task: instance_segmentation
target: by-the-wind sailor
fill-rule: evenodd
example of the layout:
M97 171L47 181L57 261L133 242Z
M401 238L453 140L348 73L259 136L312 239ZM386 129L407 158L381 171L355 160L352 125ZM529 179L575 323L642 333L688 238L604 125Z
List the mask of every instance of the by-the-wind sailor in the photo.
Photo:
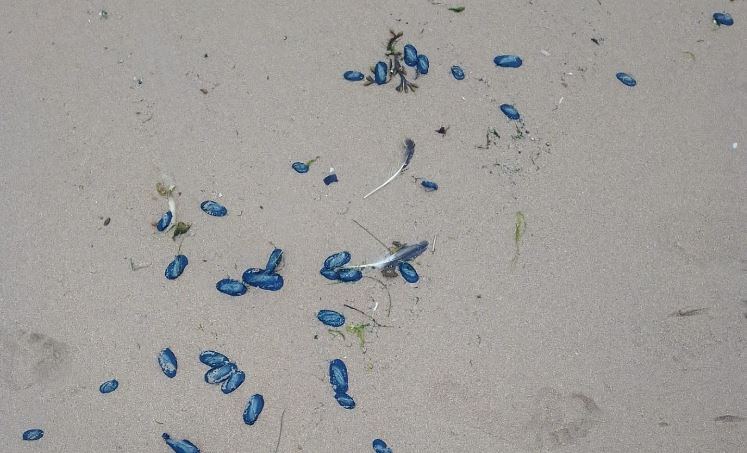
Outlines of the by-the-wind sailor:
M346 71L343 75L344 79L350 81L360 81L364 79L364 75L360 72L358 71L348 70L350 71Z
M420 74L424 75L428 74L429 68L429 60L427 56L423 54L419 54L417 58L417 72Z
M332 386L335 394L344 393L348 392L348 375L345 363L339 359L335 359L330 362L329 369L329 373L330 383Z
M409 263L401 260L398 266L399 271L403 278L405 280L409 283L415 283L419 280L419 276L413 266Z
M351 396L346 393L339 393L334 396L339 405L346 409L351 409L355 408L355 402Z
M166 443L174 452L179 453L200 453L199 448L193 444L188 440L185 439L177 441L172 439L167 433L163 433L162 437Z
M404 61L407 66L414 67L417 65L418 54L416 49L412 44L408 44L404 46L403 56L404 54Z
M114 391L118 388L119 384L117 380L116 379L112 379L101 384L99 388L99 390L102 394L106 394L110 393Z
M254 268L251 268L246 270L242 276L243 281L247 285L259 288L260 289L272 291L277 291L283 287L284 281L282 276L273 272L267 272L266 270Z
M200 362L212 368L217 368L225 365L229 363L230 361L227 356L218 352L210 350L207 350L200 353L199 358Z
M228 379L237 369L236 365L230 362L214 369L207 371L204 377L205 382L211 384L217 384L222 382Z
M329 174L323 179L324 184L328 186L339 181L337 175L333 172Z
M516 68L521 67L523 63L522 59L518 56L514 55L499 55L494 58L494 62L497 66L507 68Z
M632 87L636 86L637 82L636 81L633 77L626 73L622 72L618 72L615 77L622 83L627 86Z
M362 279L363 275L359 269L339 269L337 272L337 280L344 282L356 282Z
M165 277L170 280L177 279L184 271L188 264L188 258L184 255L177 255L171 263L167 267L165 271Z
M264 407L264 400L261 394L255 394L249 398L247 405L243 414L243 419L246 425L253 425L257 420Z
M231 375L228 380L224 381L221 385L221 391L225 394L229 394L238 388L244 382L245 378L245 374L242 370L238 370Z
M156 225L157 230L160 232L164 231L171 223L173 217L173 213L170 211L166 211Z
M296 172L301 174L306 173L309 171L309 165L303 162L294 162L293 164L292 162L292 167Z
M265 270L269 272L274 272L282 260L283 253L282 249L275 248L271 253L268 259Z
M465 76L463 69L459 66L455 65L451 67L451 73L453 77L457 80L462 80L466 77Z
M224 206L212 200L208 200L203 202L200 206L203 211L207 214L212 216L221 217L227 215L228 211Z
M421 182L421 186L427 191L433 191L438 190L438 184L432 181L428 180L424 180L422 181Z
M240 296L246 293L247 289L245 285L241 282L237 280L227 278L221 280L216 283L216 289L222 293L226 294L230 296Z
M507 117L512 120L517 120L521 117L518 111L513 105L507 104L501 104L500 109L504 114Z
M718 25L731 26L734 22L732 17L729 13L723 12L718 12L713 14L713 18L714 22Z
M317 315L317 319L324 324L328 326L334 327L338 327L342 326L345 322L345 317L341 313L331 310L320 310Z
M338 280L339 275L339 271L336 269L321 268L323 269L320 269L320 274L329 280Z
M349 263L351 259L351 254L346 251L342 251L329 256L326 258L323 265L325 269L336 269L345 265Z
M25 431L24 431L22 435L22 439L25 441L33 441L38 440L42 438L44 434L44 431L40 429L30 429Z
M162 371L167 377L172 378L176 376L177 372L177 360L173 352L168 348L164 348L159 354L157 359L160 367Z
M388 73L389 69L387 64L383 62L378 61L374 68L374 80L376 84L381 85L387 83Z
M393 453L392 451L385 442L381 439L376 439L372 442L372 446L375 453Z

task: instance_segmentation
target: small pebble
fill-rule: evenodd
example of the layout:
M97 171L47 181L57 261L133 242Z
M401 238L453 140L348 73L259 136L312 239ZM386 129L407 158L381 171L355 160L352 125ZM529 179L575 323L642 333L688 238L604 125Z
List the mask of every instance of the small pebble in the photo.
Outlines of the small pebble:
M25 441L33 441L38 440L42 438L44 434L44 431L40 429L30 429L25 431L24 431L22 435L22 439Z
M342 326L345 322L345 317L341 313L331 310L320 310L317 315L317 319L325 325L333 327L338 327Z
M292 165L293 171L294 169L297 173L302 174L307 173L309 170L309 165L305 163L301 162L294 162Z
M177 372L177 360L173 352L169 348L165 348L160 352L157 360L162 371L167 377L172 378L176 376Z
M374 68L374 82L378 85L382 85L388 82L388 66L385 62L378 61Z
M177 279L184 271L188 264L188 258L184 255L177 255L171 263L167 267L165 271L165 277L170 280Z
M221 217L227 215L228 211L224 206L212 200L208 200L203 202L200 206L203 211L207 214L212 216Z
M179 441L173 440L167 433L163 433L162 437L166 443L174 452L179 453L200 453L199 448L193 444L188 440L184 439Z
M216 283L216 289L220 292L226 294L230 296L240 296L245 294L247 290L246 286L240 281L226 278L221 280Z
M408 44L404 46L404 61L407 66L414 67L417 65L418 58L418 54L416 49L412 44Z
M116 379L112 379L101 384L99 388L99 390L102 394L106 394L110 393L114 391L118 388L119 384L117 380Z
M519 56L513 55L499 55L494 58L494 62L497 66L507 68L517 68L523 65L523 60Z
M398 267L400 273L403 279L409 283L415 283L419 280L419 276L413 266L409 263L404 261L400 261Z
M457 80L463 80L465 77L464 72L460 66L456 65L455 65L451 67L451 73L453 77Z
M428 180L424 180L422 181L421 182L421 186L427 191L433 191L438 190L438 184L432 181Z
M172 212L170 211L166 211L156 225L157 230L160 232L166 230L171 223L173 216Z
M344 79L346 80L355 82L356 81L360 81L364 79L364 74L358 71L354 71L350 70L352 71L346 71L343 75Z
M238 370L230 375L229 379L223 382L221 386L221 391L225 394L230 394L235 390L242 385L245 379L245 374L242 370Z
M230 361L227 356L221 353L211 350L207 350L200 353L199 358L200 362L212 368L220 367L229 363Z
M375 453L392 453L392 451L382 439L376 439L372 442L372 446L373 448Z
M244 423L248 425L253 425L257 420L263 409L264 405L264 400L261 394L256 394L251 396L244 411L243 416Z
M636 81L633 77L628 74L623 72L620 72L616 74L616 78L622 83L627 86L632 87L636 86L637 82Z
M520 119L520 115L518 111L513 105L507 104L501 104L500 109L504 114L507 117L512 120L518 120Z
M734 22L732 17L729 13L723 12L718 12L713 14L713 21L718 25L731 26Z
M417 58L417 72L422 75L424 75L428 74L429 68L429 60L427 56L423 54L419 54Z

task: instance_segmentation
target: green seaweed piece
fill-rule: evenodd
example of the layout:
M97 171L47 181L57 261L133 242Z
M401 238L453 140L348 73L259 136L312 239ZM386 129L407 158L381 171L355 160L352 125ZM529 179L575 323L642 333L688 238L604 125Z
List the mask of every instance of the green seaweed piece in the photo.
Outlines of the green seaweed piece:
M517 211L515 218L515 236L514 238L518 249L519 243L524 233L526 228L526 223L524 214L520 211Z
M361 348L365 353L365 329L370 325L366 323L356 323L351 325L350 324L346 326L346 330L357 337Z
M174 229L173 236L174 241L179 236L187 233L191 227L191 225L181 221L180 221L175 225Z
M345 335L340 330L334 329L327 329L328 333L334 337L340 336L344 341L345 339Z
M316 156L315 158L308 161L306 163L307 166L310 166L316 161L320 158L320 156Z
M458 6L456 7L452 7L448 8L448 10L456 13L460 13L464 11L466 8L463 6Z

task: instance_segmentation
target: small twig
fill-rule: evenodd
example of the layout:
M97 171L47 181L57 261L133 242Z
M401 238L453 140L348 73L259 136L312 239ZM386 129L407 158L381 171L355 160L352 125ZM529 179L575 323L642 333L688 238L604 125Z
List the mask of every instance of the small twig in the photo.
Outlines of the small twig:
M388 251L390 251L389 247L379 239L365 227L353 218L352 221L366 232L380 244Z
M375 281L381 285L386 291L388 297L387 316L388 318L390 315L392 305L392 301L390 292L387 285L382 281L374 277L369 276L365 276L365 277Z
M671 314L671 316L675 316L684 317L693 316L703 314L708 311L708 308L696 308L694 309L681 309L676 311Z
M346 304L344 304L345 307L353 310L365 316L373 322L375 327L392 327L394 326L383 325L381 324L377 321L371 316L359 309L350 305Z
M436 246L437 234L437 232L434 236L433 242L431 248L431 253L434 254L436 250Z
M281 414L280 425L279 433L275 449L275 453L279 452L279 447L282 436L283 429L283 425L285 409L284 408Z

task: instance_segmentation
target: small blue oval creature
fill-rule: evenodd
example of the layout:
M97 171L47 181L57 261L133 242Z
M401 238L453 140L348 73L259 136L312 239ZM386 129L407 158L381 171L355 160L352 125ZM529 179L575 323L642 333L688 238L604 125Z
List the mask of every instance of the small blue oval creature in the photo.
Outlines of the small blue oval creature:
M172 439L167 433L163 433L162 437L168 446L176 453L200 453L199 448L189 441L185 439L177 441Z
M164 348L159 354L157 359L160 367L162 371L167 377L172 378L176 376L177 372L177 360L173 352L168 348Z
M99 390L102 394L106 394L110 393L114 391L118 388L119 384L117 380L116 379L112 379L101 384L99 388Z
M388 82L388 75L389 69L387 64L383 62L378 61L374 68L374 80L377 85L382 85Z
M340 359L335 359L330 362L329 369L329 373L330 383L332 386L335 394L344 393L348 392L348 375L345 363Z
M275 272L276 268L280 265L281 261L282 261L283 253L282 249L275 248L271 253L268 259L265 270L268 272Z
M22 435L22 439L25 441L33 441L38 440L42 438L44 434L44 431L40 429L30 429L25 431L24 431Z
M309 170L309 165L305 163L301 162L294 162L293 164L292 162L292 167L297 173L302 174L307 173Z
M284 281L283 277L276 273L254 268L250 268L243 273L242 279L246 285L252 286L261 289L271 291L278 291L283 287Z
M210 350L207 350L200 353L199 358L200 362L212 368L220 367L229 363L230 361L227 356L218 352Z
M330 174L326 176L323 180L324 184L328 186L333 183L335 183L339 181L337 176L336 173L330 173Z
M170 211L166 211L156 225L156 227L159 232L163 232L171 223L173 217L173 213Z
M235 390L242 385L245 379L245 374L242 370L237 370L230 376L228 380L224 381L221 386L221 391L225 394L230 394Z
M221 280L216 283L216 289L220 292L226 294L230 296L240 296L245 294L247 290L246 286L241 282L237 280L227 278Z
M323 268L321 269L320 270L320 274L329 280L338 280L339 276L339 271L336 269L331 269Z
M200 205L202 210L207 214L212 216L221 217L227 215L228 211L224 206L216 202L211 200L207 200Z
M421 185L427 192L438 190L438 184L432 181L428 180L425 180L421 181Z
M165 271L165 277L170 280L177 279L184 271L188 264L188 258L184 255L177 255L171 263L167 267Z
M632 87L636 86L637 82L633 77L628 74L623 72L620 72L616 74L616 78L622 83L627 86Z
M455 65L451 67L451 73L453 77L457 80L462 80L466 77L465 76L463 69L459 66Z
M417 65L418 58L418 54L416 49L412 44L408 44L404 46L403 54L404 56L404 62L407 66L414 67Z
M317 315L317 319L325 325L333 327L338 327L342 326L345 322L345 317L341 313L331 310L320 310Z
M507 68L516 68L521 67L523 63L522 59L518 56L514 55L499 55L494 58L494 62L497 66Z
M518 120L520 119L520 115L518 111L513 105L507 104L501 104L500 109L504 114L506 117L512 120Z
M204 377L205 382L209 384L217 384L229 379L233 373L237 370L237 366L234 363L230 362L214 369L207 371Z
M417 58L417 72L422 75L424 75L428 74L429 68L429 60L427 56L423 54L419 54Z
M339 393L334 396L339 405L346 409L352 409L356 406L355 402L351 396L346 393Z
M345 80L354 82L363 80L364 78L364 74L358 71L354 71L350 70L351 71L346 71L343 75L343 76Z
M243 414L243 419L245 424L249 425L253 425L257 420L264 407L264 400L261 394L254 394L249 400Z
M325 260L323 266L324 269L336 269L345 265L349 263L351 259L351 254L346 251L342 251L329 256Z
M404 280L410 283L415 283L419 280L419 276L413 266L409 263L404 261L399 261L398 268L400 273Z
M734 22L732 17L729 13L723 12L718 12L713 14L713 20L717 25L732 26Z
M363 275L359 269L339 269L337 273L337 280L344 282L356 282L362 279Z
M382 439L376 439L372 442L372 446L375 453L393 453L392 451Z

